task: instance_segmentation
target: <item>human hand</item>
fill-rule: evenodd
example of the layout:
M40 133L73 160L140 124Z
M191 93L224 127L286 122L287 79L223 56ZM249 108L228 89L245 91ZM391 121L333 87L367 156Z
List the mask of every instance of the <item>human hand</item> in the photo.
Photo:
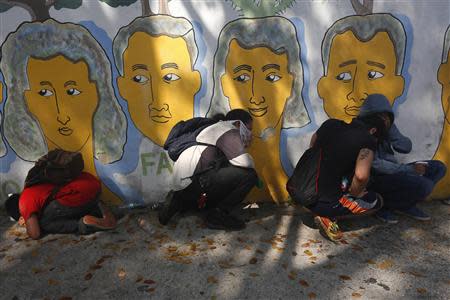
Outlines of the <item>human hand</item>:
M21 227L25 226L25 221L23 217L21 216L18 221L19 226L23 226Z
M414 166L414 171L419 175L424 175L426 171L427 167L427 164L425 163L419 162L415 162L413 168Z

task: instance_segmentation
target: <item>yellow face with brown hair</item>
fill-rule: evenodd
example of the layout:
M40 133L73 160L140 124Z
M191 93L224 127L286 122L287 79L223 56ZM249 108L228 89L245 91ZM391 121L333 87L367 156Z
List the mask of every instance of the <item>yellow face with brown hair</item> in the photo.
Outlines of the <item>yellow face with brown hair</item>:
M442 93L441 100L446 122L450 125L450 50L447 57L447 62L440 65L438 72L438 80L439 82L442 86Z
M39 123L47 142L51 146L70 151L80 151L92 137L93 117L99 101L96 84L90 81L88 66L84 61L72 62L61 55L45 60L41 59L29 58L27 68L27 75L30 89L25 91L25 100L29 111Z
M234 38L230 43L229 50L226 60L225 72L221 78L221 82L224 95L228 98L231 109L241 108L246 110L253 116L253 128L255 133L259 135L264 128L271 127L276 127L279 123L281 119L286 101L291 96L294 77L288 70L288 58L286 53L281 54L277 54L266 47L259 47L248 49L242 48Z
M360 108L368 95L377 93L385 95L392 105L396 98L400 96L403 92L404 86L404 78L400 75L396 75L396 68L397 60L393 43L386 32L379 32L370 40L366 42L359 41L351 31L347 31L334 37L330 50L327 75L323 76L318 83L318 94L323 100L324 109L330 118L334 118L350 122L352 118L356 117L359 113Z
M128 107L132 120L140 132L158 145L163 145L171 129L176 123L193 117L194 109L194 97L201 85L200 73L192 68L192 63L186 41L181 37L174 38L167 36L154 36L141 32L136 32L129 39L128 46L123 55L124 75L118 78L118 86L120 94L128 103Z

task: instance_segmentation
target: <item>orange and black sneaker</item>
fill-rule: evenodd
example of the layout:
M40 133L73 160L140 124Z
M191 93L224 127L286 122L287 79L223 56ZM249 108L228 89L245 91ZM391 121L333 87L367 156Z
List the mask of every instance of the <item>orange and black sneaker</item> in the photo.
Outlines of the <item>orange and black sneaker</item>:
M317 216L313 219L319 228L320 233L326 238L334 242L338 241L338 240L342 239L343 235L339 228L338 224L330 219L326 217Z

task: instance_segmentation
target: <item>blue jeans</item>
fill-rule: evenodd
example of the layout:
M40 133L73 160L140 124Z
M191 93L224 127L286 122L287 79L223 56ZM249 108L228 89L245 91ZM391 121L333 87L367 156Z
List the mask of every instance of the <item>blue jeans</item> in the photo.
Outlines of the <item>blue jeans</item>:
M382 195L384 202L384 207L388 209L406 210L416 205L420 201L425 199L432 191L437 182L442 178L443 178L446 172L446 167L442 162L435 160L427 160L428 164L424 175L419 175L415 173L403 173L376 175L372 177L371 189Z
M95 199L82 206L74 207L65 206L61 204L56 200L51 201L43 210L39 218L39 223L43 232L48 233L79 233L79 224L85 215L91 215L99 217L103 217L101 211L98 205L98 200Z

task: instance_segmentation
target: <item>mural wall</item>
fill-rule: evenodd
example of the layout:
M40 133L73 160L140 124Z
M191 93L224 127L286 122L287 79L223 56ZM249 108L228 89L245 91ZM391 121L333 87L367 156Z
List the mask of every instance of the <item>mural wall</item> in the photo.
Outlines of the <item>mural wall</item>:
M286 201L285 184L297 161L306 148L312 134L325 119L334 118L351 121L368 95L374 93L384 93L392 103L399 129L413 140L413 152L401 159L408 160L439 158L450 167L450 29L450 4L447 0L406 2L384 1L206 0L132 0L18 1L0 0L0 117L2 121L0 148L0 204L8 193L20 191L27 172L37 158L53 148L82 152L86 170L100 178L103 184L103 201L115 204L150 203L162 200L171 187L173 164L162 146L170 130L178 121L197 116L210 116L236 108L242 108L250 112L254 120L254 140L249 150L255 159L256 168L263 184L251 192L248 201L272 200L278 202ZM450 197L450 172L433 193L436 198Z

